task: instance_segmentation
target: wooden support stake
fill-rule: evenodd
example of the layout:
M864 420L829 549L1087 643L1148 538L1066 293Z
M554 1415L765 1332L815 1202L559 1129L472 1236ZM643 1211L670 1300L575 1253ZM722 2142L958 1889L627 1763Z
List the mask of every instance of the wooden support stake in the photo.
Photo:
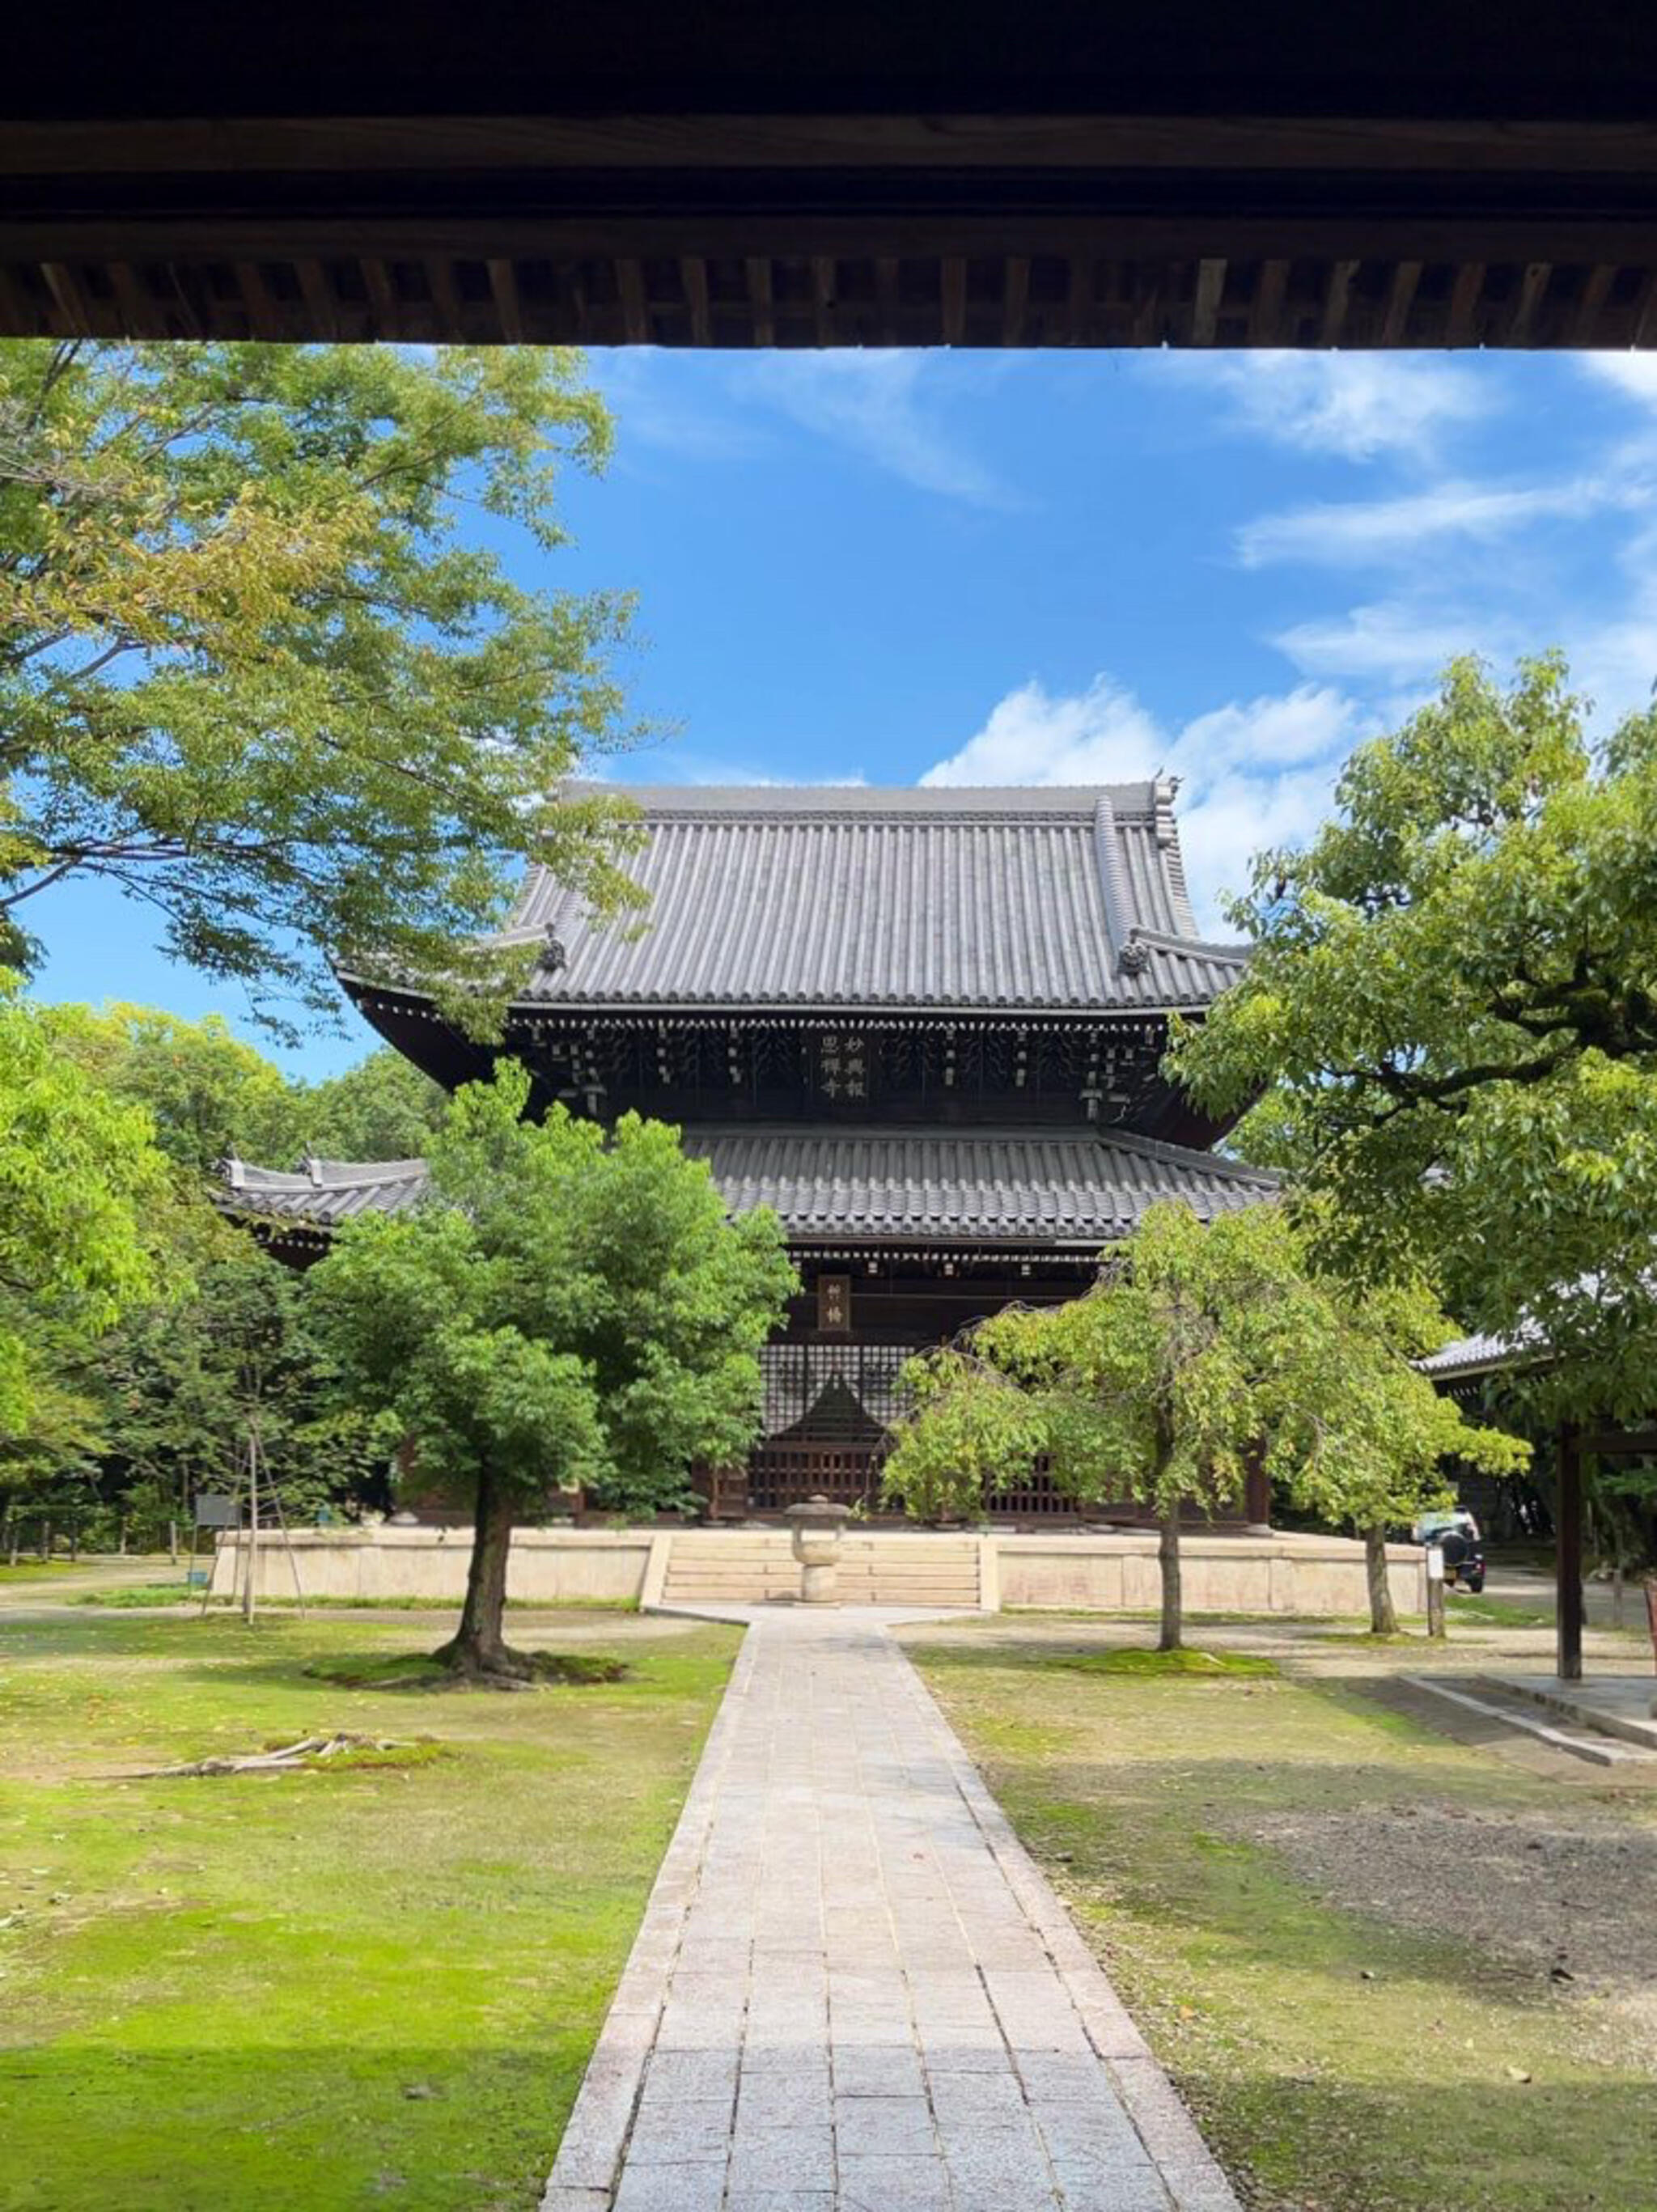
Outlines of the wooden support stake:
M245 1623L251 1625L255 1619L259 1505L257 1431L250 1429L247 1449L248 1492L249 1516L242 1610Z
M1447 1637L1445 1563L1442 1546L1429 1544L1426 1553L1427 1634L1429 1639L1442 1640Z
M1558 1431L1557 1500L1557 1673L1561 1680L1581 1681L1583 1672L1582 1500L1580 1439L1575 1427L1565 1424Z

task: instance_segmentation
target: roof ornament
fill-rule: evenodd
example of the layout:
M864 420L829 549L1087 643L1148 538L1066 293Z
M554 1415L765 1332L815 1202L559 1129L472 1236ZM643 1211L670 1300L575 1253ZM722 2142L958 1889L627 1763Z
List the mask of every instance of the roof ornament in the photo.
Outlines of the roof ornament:
M1118 966L1120 972L1132 975L1137 975L1144 972L1149 963L1150 955L1149 947L1134 932L1130 933L1120 947L1118 956Z
M219 1164L219 1173L232 1191L244 1189L246 1183L246 1173L244 1164L236 1152L233 1149L222 1158Z
M555 973L565 968L568 957L566 948L553 926L549 926L544 931L543 946L537 957L537 968L543 972Z
M308 1146L300 1158L300 1169L307 1177L313 1187L320 1187L323 1181L320 1161Z

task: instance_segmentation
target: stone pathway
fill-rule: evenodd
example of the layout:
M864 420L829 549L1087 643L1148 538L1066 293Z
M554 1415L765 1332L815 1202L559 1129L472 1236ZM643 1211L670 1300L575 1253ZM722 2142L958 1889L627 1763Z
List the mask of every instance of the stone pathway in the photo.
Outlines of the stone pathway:
M1236 2200L1169 2083L879 1614L850 1609L831 1614L756 1612L556 2160L542 2212L1236 2212Z

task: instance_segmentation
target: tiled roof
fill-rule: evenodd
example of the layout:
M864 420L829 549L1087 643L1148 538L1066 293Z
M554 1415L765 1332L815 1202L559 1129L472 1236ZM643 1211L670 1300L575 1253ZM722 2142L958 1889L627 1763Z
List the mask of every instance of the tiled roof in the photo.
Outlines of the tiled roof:
M529 877L505 938L549 946L524 996L536 1008L614 1006L1094 1010L1203 1006L1237 977L1243 948L1203 943L1187 895L1168 781L1068 788L663 787L626 789L643 814L646 845L627 865L651 901L643 933L589 925L579 898L538 870Z
M250 1165L232 1158L222 1174L222 1202L232 1212L285 1219L320 1227L331 1227L366 1212L397 1213L412 1205L423 1191L429 1177L426 1162L419 1158L377 1163L361 1163L311 1159L298 1171L282 1171Z
M1160 1198L1183 1197L1205 1218L1268 1199L1278 1187L1274 1176L1218 1158L1123 1133L944 1130L881 1131L777 1126L691 1130L683 1138L687 1152L707 1160L733 1215L771 1205L794 1243L858 1242L1096 1247L1132 1231L1144 1210ZM316 1163L313 1171L284 1173L233 1164L225 1203L236 1212L327 1228L367 1211L398 1212L414 1201L425 1184L422 1162L384 1164Z
M1478 1334L1454 1340L1416 1361L1418 1370L1436 1380L1514 1364L1529 1349L1520 1338L1486 1334Z
M734 1213L766 1203L775 1209L794 1242L898 1237L937 1242L1010 1240L1093 1246L1132 1230L1142 1212L1159 1198L1184 1197L1205 1218L1256 1202L1276 1191L1276 1178L1206 1154L1114 1131L1099 1133L976 1129L863 1131L780 1127L687 1131L684 1148L707 1161Z

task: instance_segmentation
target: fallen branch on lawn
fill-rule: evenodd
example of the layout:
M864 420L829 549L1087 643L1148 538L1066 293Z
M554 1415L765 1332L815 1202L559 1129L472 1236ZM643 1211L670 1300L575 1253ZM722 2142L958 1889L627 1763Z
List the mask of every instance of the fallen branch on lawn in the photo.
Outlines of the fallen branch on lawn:
M144 1771L136 1778L167 1778L222 1775L306 1767L349 1753L381 1753L415 1750L416 1747L403 1740L377 1738L346 1734L310 1736L257 1753L209 1757L196 1762Z

